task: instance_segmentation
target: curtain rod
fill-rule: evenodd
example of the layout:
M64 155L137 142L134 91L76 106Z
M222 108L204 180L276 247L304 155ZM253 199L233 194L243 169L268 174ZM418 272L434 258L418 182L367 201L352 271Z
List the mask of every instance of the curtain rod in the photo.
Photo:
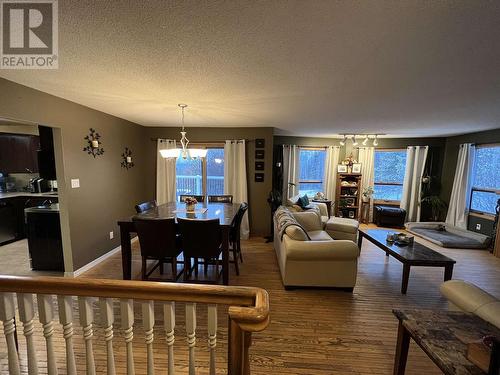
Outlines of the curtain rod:
M227 140L221 140L217 141L213 140L209 141L197 140L190 140L190 143L197 144L203 143L206 144L218 144L223 143ZM256 140L254 139L235 139L238 141L244 140L246 142L253 142ZM150 138L150 140L155 142L159 139L164 139L162 138Z

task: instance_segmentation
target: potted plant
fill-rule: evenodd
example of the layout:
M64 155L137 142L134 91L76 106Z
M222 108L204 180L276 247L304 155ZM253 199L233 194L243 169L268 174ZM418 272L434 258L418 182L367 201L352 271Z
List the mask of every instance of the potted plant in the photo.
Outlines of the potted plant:
M439 196L435 195L432 195L422 198L421 202L424 203L428 204L431 208L431 213L433 222L434 221L439 221L440 218L442 213L447 209L447 205Z
M186 197L184 201L186 205L186 211L189 212L194 212L195 210L196 204L198 203L196 199L193 197Z
M363 190L362 195L362 201L365 202L369 202L374 192L374 190L372 186L369 186Z

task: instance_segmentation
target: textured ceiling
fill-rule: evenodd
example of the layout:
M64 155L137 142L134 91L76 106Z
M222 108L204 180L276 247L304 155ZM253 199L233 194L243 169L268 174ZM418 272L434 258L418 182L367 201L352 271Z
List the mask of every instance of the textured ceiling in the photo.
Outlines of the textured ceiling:
M0 71L2 77L147 126L178 126L180 117L177 103L187 103L186 124L190 126L273 126L279 134L332 136L339 133L382 132L397 136L448 135L500 127L500 1L222 1L157 1L59 0L59 69L55 71Z

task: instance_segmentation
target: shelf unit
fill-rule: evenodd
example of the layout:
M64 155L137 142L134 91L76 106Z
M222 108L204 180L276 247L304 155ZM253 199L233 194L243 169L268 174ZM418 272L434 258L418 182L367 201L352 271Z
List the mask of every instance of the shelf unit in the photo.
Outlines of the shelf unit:
M336 212L336 216L355 219L359 219L361 193L361 174L351 173L338 173L337 176L336 197L335 202Z

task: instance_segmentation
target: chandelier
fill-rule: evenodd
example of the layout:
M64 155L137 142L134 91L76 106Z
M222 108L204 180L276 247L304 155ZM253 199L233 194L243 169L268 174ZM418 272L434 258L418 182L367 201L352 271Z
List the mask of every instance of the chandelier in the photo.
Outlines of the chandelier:
M182 118L182 126L180 143L182 148L164 149L159 151L163 158L176 158L181 157L184 159L194 159L206 157L207 149L195 148L188 148L189 140L186 135L184 120L184 111L188 104L177 104L181 108Z

